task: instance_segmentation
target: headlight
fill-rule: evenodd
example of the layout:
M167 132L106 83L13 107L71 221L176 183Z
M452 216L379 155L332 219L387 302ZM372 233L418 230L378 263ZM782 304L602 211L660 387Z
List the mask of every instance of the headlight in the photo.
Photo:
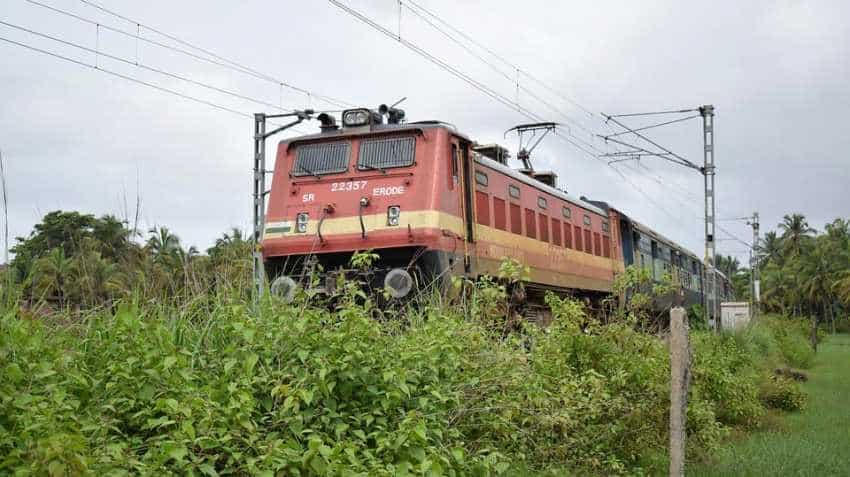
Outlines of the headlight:
M398 226L400 217L400 206L389 206L387 213L387 224L390 226Z
M371 112L367 109L358 109L354 110L348 110L343 113L343 125L347 127L360 126L368 124L371 116Z
M299 213L296 217L296 233L306 233L307 229L307 225L309 220L309 213Z

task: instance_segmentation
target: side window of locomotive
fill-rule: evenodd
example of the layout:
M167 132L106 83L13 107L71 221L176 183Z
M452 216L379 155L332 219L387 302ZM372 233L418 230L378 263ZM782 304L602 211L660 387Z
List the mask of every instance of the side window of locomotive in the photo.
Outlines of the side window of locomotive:
M348 168L350 153L350 142L325 142L327 143L307 144L298 146L296 150L296 155L291 172L291 176L313 176L327 174L345 172Z
M520 198L520 188L514 185L509 185L508 187L508 191L511 198L518 199Z
M545 197L538 197L537 202L539 208L543 209L547 209L548 206L547 201Z
M414 161L415 145L415 137L401 137L397 138L375 139L365 140L360 143L360 152L357 164L358 170L381 170L389 168L405 167L413 165Z
M476 170L475 173L475 182L479 185L483 187L487 187L488 185L488 177L486 173Z

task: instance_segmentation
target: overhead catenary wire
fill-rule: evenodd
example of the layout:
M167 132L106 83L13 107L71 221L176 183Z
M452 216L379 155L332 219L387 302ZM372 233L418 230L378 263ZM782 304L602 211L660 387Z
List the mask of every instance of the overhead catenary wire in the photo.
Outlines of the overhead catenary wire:
M157 29L135 21L109 10L109 14L126 21L133 23L137 26L136 33L131 32L99 22L36 0L24 0L29 3L67 17L76 19L81 22L93 25L97 28L105 30L192 58L196 60L234 71L303 94L309 98L315 98L338 108L352 107L352 104L335 98L299 87L268 74L263 73L235 62L208 50L197 46ZM140 27L203 53L199 54L142 36L140 32ZM96 6L91 2L82 2L92 6ZM95 7L107 12L107 10L99 6Z
M200 104L243 117L253 118L253 114L235 109L203 99L198 98L175 90L114 71L106 68L81 61L76 59L4 37L0 37L0 41L59 59L86 68L119 78L178 97Z
M522 68L502 56L476 40L470 35L448 22L432 11L412 0L400 0L400 2L412 5L448 28L494 58L498 60L519 74L531 80L558 97L580 109L586 113L589 117L594 118L594 113L590 110L572 98L565 95Z
M218 87L161 69L149 66L132 60L93 49L79 44L21 26L0 20L0 24L12 28L43 38L47 39L88 52L96 54L99 57L103 57L134 66L165 76L195 85L240 99L283 111L290 112L295 110L283 108L278 105ZM94 68L100 68L100 64L96 64Z
M327 0L332 4L388 38L401 44L415 53L473 87L492 99L534 121L540 121L544 119L534 112L513 101L509 98L463 72L442 59L432 54L420 46L396 34L367 16L345 4L337 0ZM597 149L595 145L586 142L572 135L565 135L556 131L556 136L567 142L578 149L594 158L598 158L596 154L587 150L575 141L582 142L592 149Z
M402 1L401 4L405 6L408 10L434 29L442 34L451 41L479 60L508 81L515 84L517 93L517 98L514 102L519 104L518 95L520 91L537 101L560 116L569 123L578 128L593 136L593 132L567 114L559 108L540 96L530 89L521 84L517 78L513 77L507 72L498 67L476 52L466 44L459 40L427 18L426 16L414 9ZM517 75L520 71L519 67L509 63L507 63L512 71L516 71ZM443 24L447 25L454 30L449 24L441 20L438 20ZM411 1L410 4L417 5ZM430 14L435 18L440 18ZM469 38L465 34L464 38ZM507 62L503 58L502 62Z

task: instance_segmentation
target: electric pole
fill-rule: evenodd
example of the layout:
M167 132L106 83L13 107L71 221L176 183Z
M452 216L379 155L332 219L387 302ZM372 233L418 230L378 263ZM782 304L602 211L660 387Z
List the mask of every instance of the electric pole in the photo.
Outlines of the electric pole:
M704 191L705 197L705 267L706 271L705 290L705 305L707 319L713 314L715 321L715 326L718 332L721 328L721 320L719 306L719 297L717 293L717 283L714 265L716 251L715 230L715 177L714 154L714 105L705 105L698 108L703 120L704 146L704 165L702 169L705 187Z
M704 316L707 321L714 317L716 330L721 330L720 299L717 288L717 279L714 265L716 249L715 226L715 177L714 154L714 105L704 105L697 108L613 115L602 114L607 123L612 122L624 130L613 134L598 136L608 142L629 148L629 150L603 154L599 156L613 158L608 164L639 158L645 156L654 156L665 160L700 172L704 177L705 211L705 248L703 292ZM641 131L689 120L701 116L703 120L704 164L700 166L644 135ZM682 113L699 113L694 115L637 128L628 127L616 118ZM647 144L645 147L619 139L624 135L633 135Z
M758 212L754 212L752 218L748 221L748 225L751 225L753 230L753 236L751 260L751 269L753 285L752 288L752 295L753 309L752 314L753 318L758 316L760 309L760 278L759 261L760 257L759 252L759 216Z
M295 111L291 113L271 115L267 115L263 113L255 113L254 118L253 191L253 200L252 267L255 292L254 301L258 302L264 291L265 273L263 262L261 244L265 226L266 195L270 192L266 189L266 175L274 171L266 169L266 158L265 153L266 139L278 133L294 126L310 118L314 114L313 110L308 109L303 111ZM270 132L266 132L266 123L268 118L295 117L293 121L278 127Z

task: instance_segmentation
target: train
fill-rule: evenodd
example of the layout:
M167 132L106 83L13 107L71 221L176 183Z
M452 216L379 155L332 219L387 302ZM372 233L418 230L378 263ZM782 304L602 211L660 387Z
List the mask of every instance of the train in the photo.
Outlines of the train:
M359 279L387 292L390 298L402 300L421 289L446 286L453 277L475 278L498 275L502 261L509 256L527 267L528 273L517 300L527 303L528 314L540 313L546 291L598 300L610 295L615 277L631 265L648 268L655 280L667 274L680 284L682 305L704 303L706 269L695 254L604 201L574 196L558 188L556 173L529 168L509 168L510 151L497 144L479 144L447 122L432 120L407 122L402 109L382 105L379 109L356 108L343 111L338 118L323 112L319 132L285 139L278 143L261 245L264 266L272 292L289 301L299 286L333 295L342 279ZM353 253L371 249L379 258L366 270L349 265ZM728 278L716 271L720 301L732 297Z

